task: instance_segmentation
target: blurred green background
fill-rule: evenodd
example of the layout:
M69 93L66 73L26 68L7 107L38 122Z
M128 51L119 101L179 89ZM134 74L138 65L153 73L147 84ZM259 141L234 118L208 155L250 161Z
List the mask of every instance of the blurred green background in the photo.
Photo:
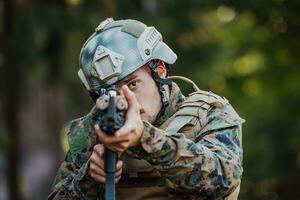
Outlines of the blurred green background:
M35 200L46 199L59 164L62 160L67 147L65 143L65 128L68 121L86 114L93 105L77 76L78 66L78 57L81 46L101 20L111 16L116 19L129 18L137 19L149 25L153 25L162 33L164 40L178 55L178 60L172 67L171 75L183 75L192 79L204 90L210 90L229 99L241 116L246 119L243 129L244 163L244 173L239 200L300 200L300 181L300 105L300 1L296 0L208 1L184 0L98 0L0 0L0 7L0 114L0 200L9 200L30 199ZM191 91L191 87L183 83L179 83L185 94Z

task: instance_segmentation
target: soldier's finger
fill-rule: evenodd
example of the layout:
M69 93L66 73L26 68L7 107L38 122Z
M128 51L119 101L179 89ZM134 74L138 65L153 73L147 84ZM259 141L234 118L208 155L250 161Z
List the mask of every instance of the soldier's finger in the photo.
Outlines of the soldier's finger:
M95 124L94 126L95 132L99 139L101 139L101 138L104 134L100 128L98 124Z
M91 172L90 177L91 177L96 181L101 183L105 183L105 177L97 175L98 174L92 173Z
M105 146L107 147L111 145L123 142L128 141L127 135L122 133L123 134L119 134L117 131L114 136L109 136L103 133L104 132L99 132L99 139L104 145Z
M115 175L116 179L117 177L121 176L122 172L121 168L120 170L116 171Z
M97 165L99 168L104 169L104 163L103 158L98 156L97 153L93 153L90 158L90 166L93 165Z
M102 169L97 166L98 167L96 167L92 169L91 168L91 172L92 172L97 175L100 176L105 177L105 174L104 169Z
M103 157L104 149L104 145L102 144L98 144L94 146L93 151L97 153L99 157Z
M104 169L101 168L97 165L93 164L91 165L90 166L90 171L89 169L90 172L95 174L99 176L103 176L104 178L105 174Z
M121 170L122 169L123 161L122 160L118 160L116 166L116 170Z
M132 133L132 132L134 128L130 121L129 120L124 124L125 125L121 127L121 128L114 134L119 137L120 136L128 135L128 134Z
M117 183L120 178L121 178L122 174L122 170L120 170L116 172L116 177L115 175L116 181Z
M118 183L121 178L121 176L119 176L115 178L115 182Z
M115 146L113 151L118 153L122 153L126 151L128 149L124 147L123 148L123 144L121 145L117 145L116 148Z
M96 163L100 162L99 155L98 157L97 153L93 152L91 156L90 157L90 163Z
M102 170L104 170L104 162L102 161L96 163L92 163L95 164L97 167L98 168Z
M122 88L122 90L126 99L128 103L130 108L132 108L136 111L139 111L139 104L134 93L129 89L127 85L123 85Z
M124 93L122 87L121 90L119 90L120 95L123 96L124 96Z

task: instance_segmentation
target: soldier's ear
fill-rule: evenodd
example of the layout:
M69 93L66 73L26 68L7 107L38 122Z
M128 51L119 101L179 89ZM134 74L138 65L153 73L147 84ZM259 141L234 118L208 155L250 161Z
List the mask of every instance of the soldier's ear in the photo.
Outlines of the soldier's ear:
M167 74L167 69L165 63L163 61L159 60L158 62L157 60L157 66L156 70L158 74L160 77L161 78L166 78Z

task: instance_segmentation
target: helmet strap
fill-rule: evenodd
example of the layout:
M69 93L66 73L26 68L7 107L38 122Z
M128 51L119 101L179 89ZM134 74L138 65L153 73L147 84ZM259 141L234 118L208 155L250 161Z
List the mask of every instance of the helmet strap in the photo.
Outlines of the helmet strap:
M161 116L162 116L166 108L169 104L166 91L163 85L166 85L171 86L172 82L172 80L162 78L158 75L157 68L157 60L153 60L148 63L151 73L152 77L156 84L161 98L162 106L156 118L157 119Z

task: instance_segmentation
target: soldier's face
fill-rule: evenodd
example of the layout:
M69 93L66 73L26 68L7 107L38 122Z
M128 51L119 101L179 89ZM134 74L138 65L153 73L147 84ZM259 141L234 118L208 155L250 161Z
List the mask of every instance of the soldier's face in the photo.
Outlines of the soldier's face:
M140 112L142 120L149 121L147 122L153 123L162 106L160 96L155 82L152 78L151 73L149 67L145 66L144 66L117 83L116 87L119 91L122 86L122 85L126 84L129 88L135 95L140 105Z

